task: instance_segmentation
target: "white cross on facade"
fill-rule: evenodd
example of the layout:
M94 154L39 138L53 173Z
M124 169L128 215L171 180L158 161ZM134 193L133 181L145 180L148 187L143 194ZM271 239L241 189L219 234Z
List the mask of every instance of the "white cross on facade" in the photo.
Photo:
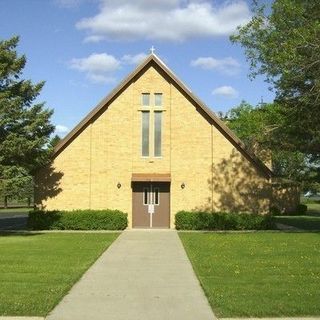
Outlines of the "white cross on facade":
M153 45L152 46L150 49L151 54L154 54L155 49Z

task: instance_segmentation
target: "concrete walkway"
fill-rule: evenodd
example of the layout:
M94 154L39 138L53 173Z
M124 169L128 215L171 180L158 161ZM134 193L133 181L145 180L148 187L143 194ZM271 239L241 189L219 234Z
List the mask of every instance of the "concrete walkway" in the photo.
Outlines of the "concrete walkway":
M134 230L123 232L119 237L84 275L46 319L53 320L84 320L92 319L97 320L101 319L116 320L142 320L147 319L158 320L196 320L211 320L215 318L187 257L176 231Z
M276 226L279 230L284 231L303 231L302 229L289 225L281 223L276 223Z

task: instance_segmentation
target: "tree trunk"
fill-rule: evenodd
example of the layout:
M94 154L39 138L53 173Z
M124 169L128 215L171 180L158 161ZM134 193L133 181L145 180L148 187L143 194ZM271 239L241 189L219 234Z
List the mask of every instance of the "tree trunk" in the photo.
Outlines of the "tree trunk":
M4 198L4 208L7 208L8 206L8 198L6 195Z

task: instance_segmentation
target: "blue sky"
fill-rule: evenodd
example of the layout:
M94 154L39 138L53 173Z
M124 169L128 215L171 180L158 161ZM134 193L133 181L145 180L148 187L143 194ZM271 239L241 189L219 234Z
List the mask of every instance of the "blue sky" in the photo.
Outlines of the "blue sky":
M173 0L0 0L0 38L5 39L15 35L21 36L18 52L26 54L28 60L23 77L30 78L35 82L45 80L46 84L39 97L39 101L46 101L47 106L54 109L53 123L57 126L57 131L62 137L71 129L141 61L153 44L158 56L163 59L181 80L214 111L225 111L245 100L254 105L260 102L262 95L265 102L273 101L273 95L262 77L251 81L247 78L248 66L241 46L230 44L229 36L238 24L244 23L250 19L250 1Z

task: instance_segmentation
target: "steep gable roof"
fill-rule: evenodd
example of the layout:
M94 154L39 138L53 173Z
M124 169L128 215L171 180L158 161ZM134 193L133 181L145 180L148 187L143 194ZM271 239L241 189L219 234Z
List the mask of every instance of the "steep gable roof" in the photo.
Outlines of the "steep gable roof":
M60 152L92 122L103 113L106 109L125 88L140 75L140 73L152 64L160 68L164 73L195 105L199 107L215 126L235 147L267 177L271 177L273 174L271 170L259 159L253 154L247 150L243 142L226 126L224 122L217 117L211 109L210 109L195 95L191 91L167 66L156 54L150 54L147 58L114 89L79 123L69 134L56 145L53 156L57 156Z

